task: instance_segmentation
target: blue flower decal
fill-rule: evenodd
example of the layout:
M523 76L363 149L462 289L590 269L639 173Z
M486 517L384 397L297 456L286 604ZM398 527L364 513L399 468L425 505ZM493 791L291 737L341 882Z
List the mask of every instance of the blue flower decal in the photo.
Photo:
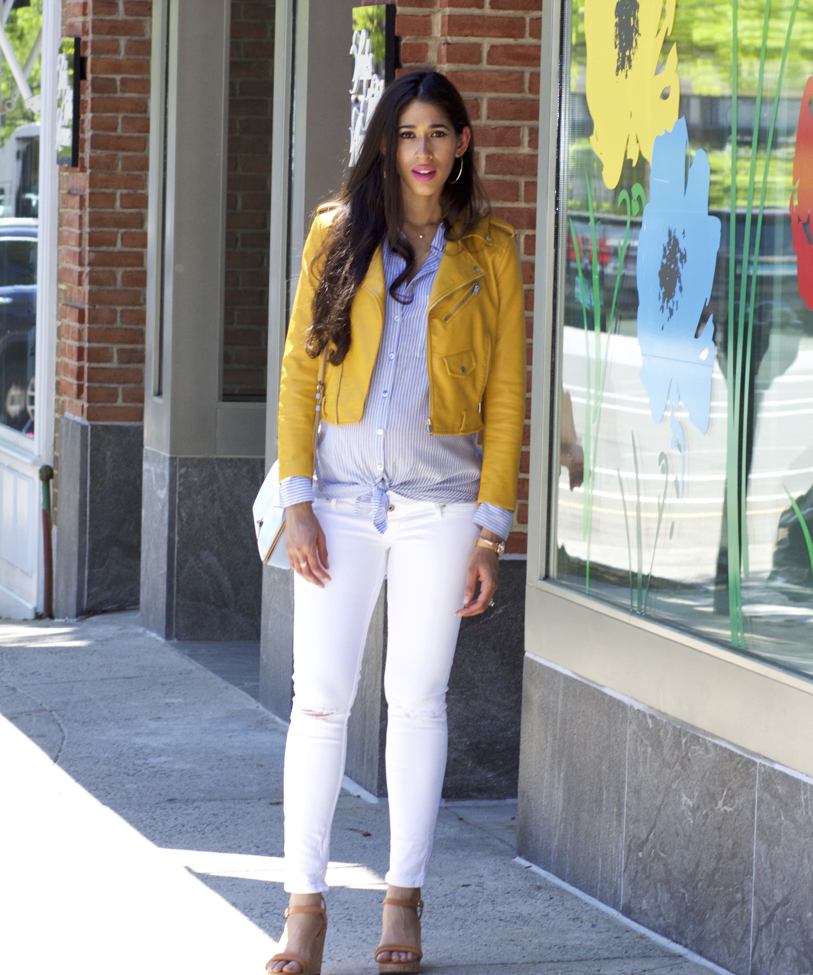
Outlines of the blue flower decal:
M706 152L698 150L686 176L688 134L685 119L678 119L672 129L654 140L650 178L650 200L644 209L637 251L637 282L638 296L637 333L643 361L640 377L647 392L653 421L659 424L669 403L674 446L679 442L682 454L685 443L682 428L673 416L679 400L685 403L691 421L703 435L708 430L714 351L714 323L711 315L700 335L696 335L703 310L710 299L721 235L721 220L708 214L710 167Z

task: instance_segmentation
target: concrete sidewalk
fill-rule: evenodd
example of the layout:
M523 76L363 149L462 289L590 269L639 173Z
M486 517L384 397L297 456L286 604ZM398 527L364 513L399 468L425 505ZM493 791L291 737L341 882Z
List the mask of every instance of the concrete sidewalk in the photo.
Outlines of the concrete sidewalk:
M0 970L6 975L39 975L47 971L71 975L182 975L261 975L282 926L282 762L285 728L250 696L139 627L136 613L119 613L76 622L0 623ZM459 804L442 808L433 859L425 891L424 970L442 975L461 975L499 968L511 975L700 975L710 969L678 954L515 861L515 803ZM388 840L387 808L343 792L333 830L325 975L377 972L371 956L377 940Z

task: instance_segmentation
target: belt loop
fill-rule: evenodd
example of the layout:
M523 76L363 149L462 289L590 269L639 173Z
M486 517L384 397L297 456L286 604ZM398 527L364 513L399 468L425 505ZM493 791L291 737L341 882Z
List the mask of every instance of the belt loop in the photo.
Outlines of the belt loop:
M337 497L332 499L330 499L330 503L332 510L336 511L337 507L338 501Z

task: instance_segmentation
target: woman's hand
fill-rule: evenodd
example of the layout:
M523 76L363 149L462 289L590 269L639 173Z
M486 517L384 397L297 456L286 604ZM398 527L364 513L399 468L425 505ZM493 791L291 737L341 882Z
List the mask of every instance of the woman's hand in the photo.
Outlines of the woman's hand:
M325 581L330 581L330 577L326 570L329 569L326 539L310 502L304 502L286 507L286 529L285 533L286 551L291 568L302 576L305 580L323 588Z
M498 587L498 556L496 552L484 546L474 546L468 562L464 606L455 615L461 617L469 617L483 613L490 605L492 598ZM480 535L490 541L499 542L502 538L484 528ZM480 595L473 601L478 580L480 584Z

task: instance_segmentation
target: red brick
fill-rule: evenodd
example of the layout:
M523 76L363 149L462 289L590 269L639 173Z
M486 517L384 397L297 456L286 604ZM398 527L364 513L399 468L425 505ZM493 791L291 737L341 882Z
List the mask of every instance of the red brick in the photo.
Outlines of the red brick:
M528 94L539 96L540 90L540 79L539 70L530 74L528 80Z
M120 348L116 349L116 359L119 365L139 364L143 364L145 360L145 355L143 347L138 347L134 348Z
M150 94L150 81L149 77L144 78L122 77L119 83L119 89L122 94Z
M146 271L140 270L128 270L122 272L121 279L122 286L126 288L137 288L146 289L147 281L147 276Z
M87 130L93 133L117 133L119 126L119 120L118 116L91 115L85 119Z
M125 0L124 5L124 15L127 17L137 17L150 18L152 15L152 0Z
M125 174L106 171L102 172L91 172L86 175L91 189L128 190L144 190L144 176Z
M121 41L117 39L105 38L94 38L92 48L94 56L99 57L104 56L111 57L118 57L121 53Z
M525 554L527 550L527 534L516 532L512 532L506 542L506 553L513 554Z
M398 36L419 37L427 37L432 35L432 25L431 18L423 15L409 15L397 13L396 18L396 24L395 31Z
M96 407L88 406L85 412L85 418L90 422L140 422L143 418L143 408L136 406L110 406L104 407L94 406Z
M539 114L539 104L537 99L490 98L487 101L487 117L489 121L538 122Z
M134 153L146 153L147 139L141 136L100 134L92 134L90 141L91 150Z
M88 228L112 228L142 230L144 222L144 215L137 211L123 212L119 210L111 211L91 211L87 215Z
M477 148L492 147L498 147L519 148L521 144L521 130L517 127L502 126L498 127L477 126L474 133Z
M143 308L131 308L127 309L121 309L120 314L120 320L122 325L140 326L144 326L146 322L146 314ZM142 337L139 341L143 341Z
M123 403L143 403L145 397L143 384L136 386L131 386L123 387L121 391L121 398Z
M148 236L146 232L124 231L121 234L121 246L127 248L137 248L146 250L148 243Z
M535 234L525 234L523 241L523 255L531 258L535 256Z
M525 230L535 228L536 224L536 210L529 208L493 207L494 215L498 218L506 221L516 230Z
M111 288L115 287L117 283L115 271L105 269L91 268L86 270L85 275L87 286L106 288Z
M542 23L541 18L534 18L529 21L529 37L533 39L540 40L541 38L541 25Z
M489 175L536 176L537 172L537 155L510 153L488 153L485 162L485 173Z
M91 111L95 114L139 114L143 115L147 113L148 105L146 100L142 98L115 96L107 96L103 97L96 97L91 100Z
M93 302L98 305L112 306L139 305L143 299L143 293L139 290L133 290L109 288L102 288L94 291L92 296Z
M89 250L87 259L90 266L100 267L143 268L144 256L143 252L124 251L118 250L103 251Z
M105 346L89 346L87 349L87 362L95 364L112 363L112 349Z
M466 8L467 9L484 9L484 0L440 0L440 9Z
M487 179L483 179L483 185L489 197L492 202L513 203L519 202L519 184L516 180L504 179L497 180Z
M494 45L488 50L487 63L492 66L540 68L540 45L516 44L518 45Z
M490 9L494 10L511 11L522 12L520 11L540 12L542 8L542 4L541 0L490 0Z
M115 17L115 19L104 19L94 18L92 26L94 37L94 47L96 42L95 36L136 37L143 37L145 32L145 21Z
M441 34L450 37L507 38L523 38L525 34L525 17L501 17L495 16L443 14L441 18Z
M438 46L438 63L443 65L450 64L460 64L479 65L482 61L482 44L472 43L456 43L444 42Z
M120 90L117 78L95 75L90 78L89 85L90 89L95 95L110 94L115 94ZM83 118L85 113L83 111Z
M142 381L143 371L139 368L132 368L97 366L89 366L87 370L87 380L89 384L115 385L126 384L136 384Z
M537 185L536 181L526 181L524 185L524 203L536 205L537 200Z
M131 58L140 57L149 58L151 53L151 41L148 39L127 39L124 44L124 54L126 58Z
M89 307L87 310L87 323L91 330L99 326L105 326L115 324L117 316L115 309L107 308ZM104 340L98 339L93 340L99 342Z
M146 210L148 205L148 197L146 193L129 193L121 192L120 197L119 204L122 209L127 210L138 210L136 209Z
M148 75L150 70L150 62L146 59L124 58L91 58L88 67L89 75L126 76L134 77Z
M84 390L84 395L87 402L102 403L115 403L118 398L118 392L116 388L112 386L106 386L97 385L93 386L86 386Z
M407 64L424 64L428 58L428 44L424 42L403 42L400 47L401 59L402 63Z
M523 75L519 72L481 70L483 71L447 71L447 76L461 92L497 92L509 94L518 94L523 92L524 88Z

